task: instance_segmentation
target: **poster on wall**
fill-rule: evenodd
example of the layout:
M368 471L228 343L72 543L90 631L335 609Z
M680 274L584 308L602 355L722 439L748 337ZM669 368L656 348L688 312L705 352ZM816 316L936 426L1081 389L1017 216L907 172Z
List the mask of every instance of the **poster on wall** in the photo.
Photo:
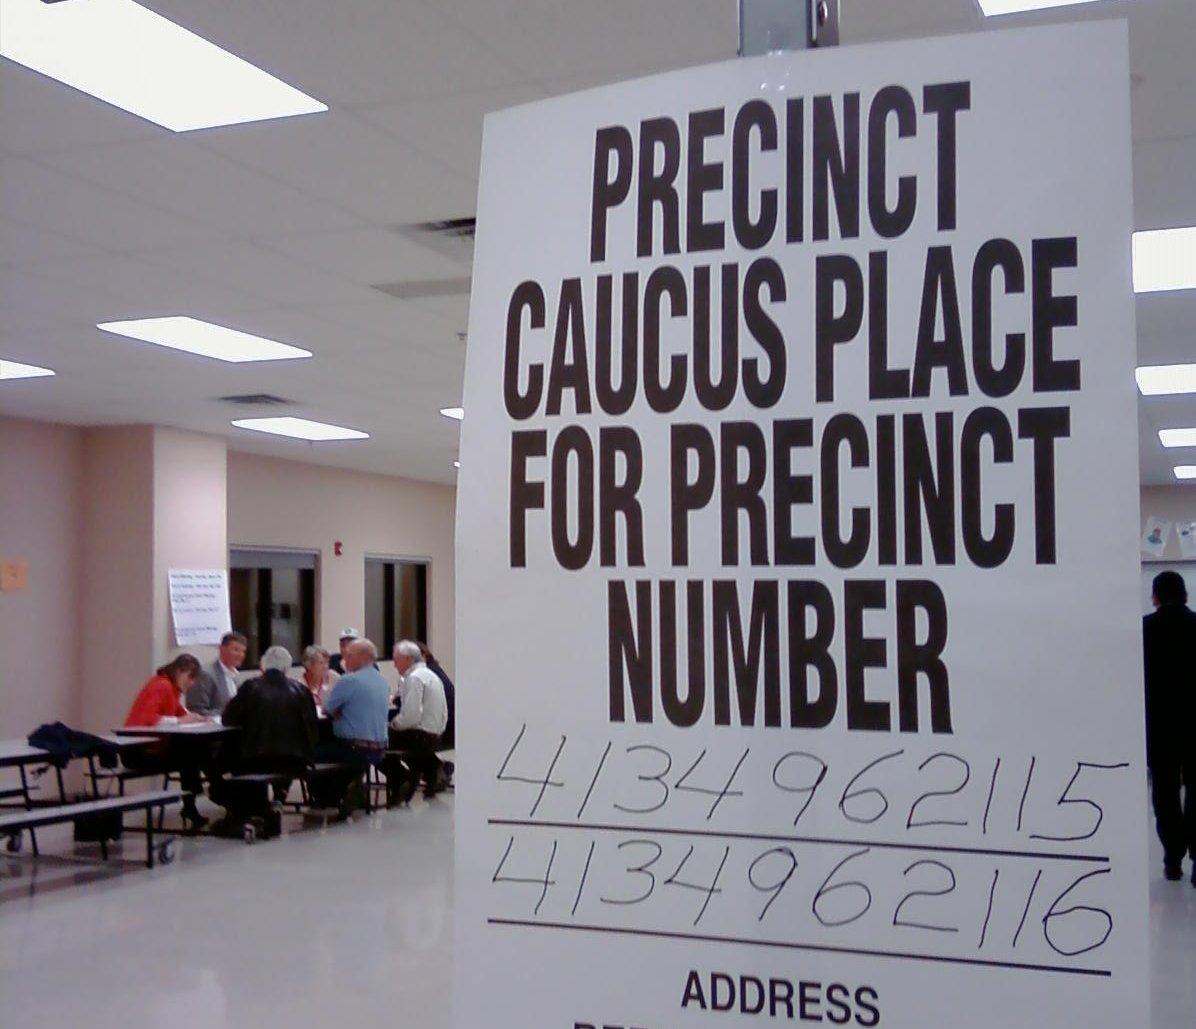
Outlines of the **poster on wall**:
M1141 550L1143 554L1158 559L1163 558L1172 527L1172 523L1168 520L1151 516L1146 519L1146 524L1141 537ZM1183 542L1183 528L1182 524L1179 528L1181 546Z
M171 613L176 645L181 647L205 644L219 644L222 636L231 629L228 577L226 569L168 569Z
M1177 524L1176 529L1181 555L1185 559L1191 559L1196 558L1196 522L1181 522Z
M571 1029L810 1024L894 1027L1048 1025L1108 1029L1147 1025L1146 840L1141 692L1127 40L1122 23L1101 23L746 59L625 83L501 112L486 120L466 374L457 535L459 717L454 1024Z

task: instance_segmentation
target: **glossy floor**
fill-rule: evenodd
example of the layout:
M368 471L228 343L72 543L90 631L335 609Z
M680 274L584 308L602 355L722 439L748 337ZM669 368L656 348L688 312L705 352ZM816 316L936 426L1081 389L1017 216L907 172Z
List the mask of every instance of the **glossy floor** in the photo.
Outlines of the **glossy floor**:
M325 830L309 830L256 846L221 840L183 841L176 864L149 872L136 862L143 856L142 841L134 836L124 846L127 865L104 868L91 860L46 857L35 869L28 857L0 863L0 1021L6 1029L42 1029L49 1024L105 1029L134 1026L191 1029L396 1026L448 1029L450 1023L453 799L449 796ZM1196 888L1154 876L1151 887L1153 1029L1190 1029L1196 1022ZM47 850L70 848L47 837Z

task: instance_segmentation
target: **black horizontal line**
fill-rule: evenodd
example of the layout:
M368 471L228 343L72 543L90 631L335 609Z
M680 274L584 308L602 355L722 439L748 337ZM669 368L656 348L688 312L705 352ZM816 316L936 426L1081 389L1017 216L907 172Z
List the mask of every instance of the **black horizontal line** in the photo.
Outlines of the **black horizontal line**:
M997 960L926 954L918 954L836 946L656 930L497 918L487 918L489 924L527 928L554 929L598 933L605 933L723 944L730 944L843 954L848 955L963 965L1086 976L1111 977L1112 973L1108 970L1001 961Z
M548 828L603 832L638 833L752 840L767 842L846 846L987 856L1109 864L1110 857L1101 855L977 848L973 847L851 839L779 835L711 829L689 829L669 827L490 818L487 823L494 826Z

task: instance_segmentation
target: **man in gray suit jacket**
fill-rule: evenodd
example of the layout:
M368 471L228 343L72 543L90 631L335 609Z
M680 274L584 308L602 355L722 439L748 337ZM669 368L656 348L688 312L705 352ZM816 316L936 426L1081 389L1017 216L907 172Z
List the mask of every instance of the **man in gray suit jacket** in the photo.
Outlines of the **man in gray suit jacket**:
M212 717L221 715L225 707L236 692L236 674L247 653L247 639L243 634L234 631L225 634L222 638L217 660L203 668L186 695L186 707L192 713Z

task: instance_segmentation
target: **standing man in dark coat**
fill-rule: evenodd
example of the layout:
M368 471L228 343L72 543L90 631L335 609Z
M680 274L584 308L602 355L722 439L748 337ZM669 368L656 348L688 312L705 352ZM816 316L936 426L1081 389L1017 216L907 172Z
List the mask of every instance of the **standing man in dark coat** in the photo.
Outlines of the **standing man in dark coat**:
M1187 606L1188 595L1183 578L1176 572L1166 570L1153 578L1152 597L1156 610L1143 619L1147 757L1152 779L1152 797L1158 835L1164 847L1165 877L1174 881L1183 878L1182 863L1186 852L1196 864L1196 615ZM1196 866L1191 879L1196 887Z

